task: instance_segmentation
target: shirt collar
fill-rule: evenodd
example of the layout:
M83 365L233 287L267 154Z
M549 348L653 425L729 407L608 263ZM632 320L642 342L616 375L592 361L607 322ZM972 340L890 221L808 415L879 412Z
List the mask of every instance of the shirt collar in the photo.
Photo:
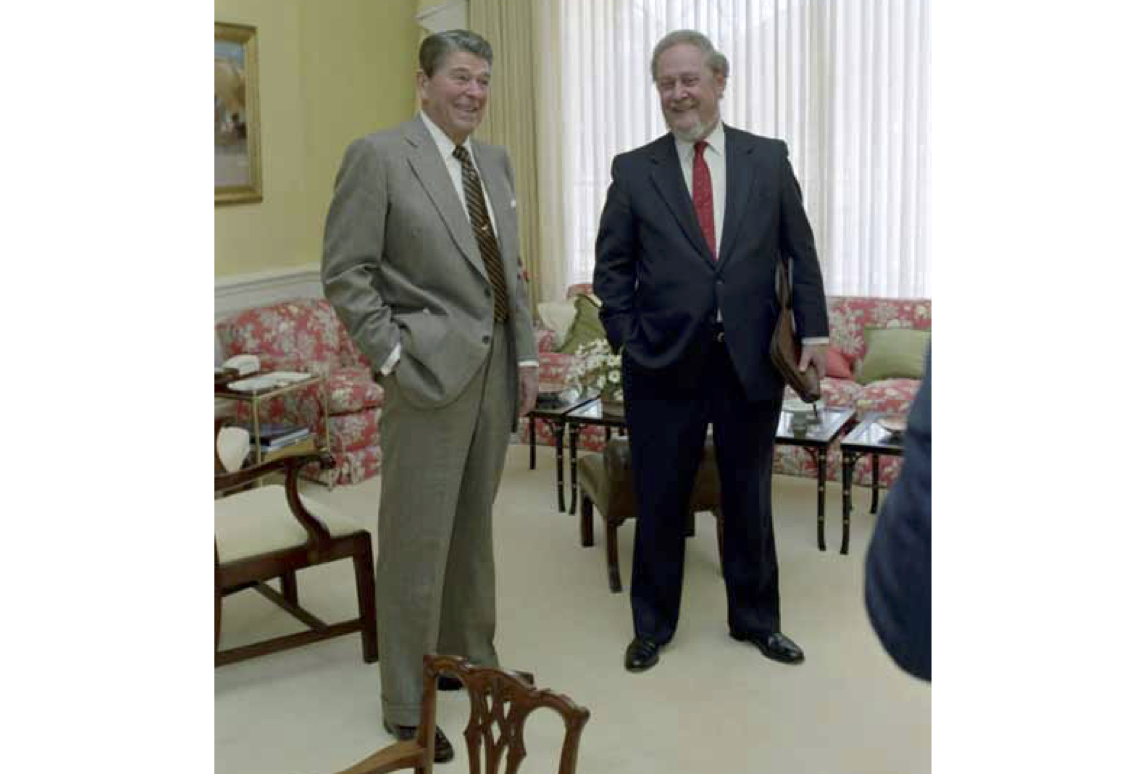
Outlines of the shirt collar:
M445 134L443 130L432 121L423 110L419 112L422 121L431 135L443 160L447 161L451 157L457 145ZM471 141L468 137L463 144L469 152L470 156L474 159L474 153L471 146Z
M719 157L724 156L725 142L725 138L723 122L719 120L715 127L707 137L703 138L709 145L711 149L717 153ZM684 161L692 158L694 143L683 141L676 137L675 140L676 148L679 158Z

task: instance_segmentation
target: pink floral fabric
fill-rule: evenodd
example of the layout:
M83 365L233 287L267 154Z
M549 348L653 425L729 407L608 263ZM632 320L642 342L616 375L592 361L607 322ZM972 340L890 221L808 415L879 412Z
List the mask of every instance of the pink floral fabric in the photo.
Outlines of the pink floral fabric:
M309 372L325 377L331 451L338 462L335 469L324 471L309 469L312 478L327 484L346 484L357 483L379 473L381 460L378 425L383 398L382 390L372 379L369 363L345 330L327 301L320 299L299 299L244 311L217 323L216 330L227 356L246 353L258 355L264 370L288 370ZM263 402L260 412L261 421L306 425L323 438L324 422L320 386L315 385ZM250 421L249 403L237 402L235 409L239 421Z
M321 299L297 299L268 306L246 310L218 323L216 328L227 356L245 353L256 354L272 368L279 362L301 363L324 362L333 367L344 365L341 356L345 340L349 340L328 302Z
M828 297L831 342L846 358L855 368L867 352L864 335L866 327L931 329L931 301L927 299L895 299L868 297ZM827 377L821 382L826 405L856 408L858 418L870 411L907 413L919 387L919 379L890 379L865 385L852 380ZM553 352L554 336L546 331L539 331L540 382L552 384L563 384L574 356ZM815 478L818 470L808 450L793 446L777 446L774 458L774 472ZM584 427L579 436L578 449L586 451L601 451L604 446L604 428ZM897 458L882 457L880 467L879 486L888 486L895 478L901 462ZM855 470L854 485L871 486L871 459L868 455L859 458ZM837 446L828 452L827 474L830 480L841 481L841 454ZM553 428L539 420L536 441L539 445L553 446ZM566 298L592 293L592 284L584 283L569 286ZM528 420L522 419L519 425L519 442L529 443ZM796 397L789 391L785 397Z
M380 386L374 382L370 370L361 366L344 366L330 373L327 386L329 411L332 415L382 407L383 392Z

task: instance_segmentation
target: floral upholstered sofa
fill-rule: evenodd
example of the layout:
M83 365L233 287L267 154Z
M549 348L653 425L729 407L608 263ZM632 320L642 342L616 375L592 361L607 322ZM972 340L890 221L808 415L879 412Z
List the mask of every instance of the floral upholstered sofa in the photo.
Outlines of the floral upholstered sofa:
M383 399L382 390L373 380L369 363L350 338L327 301L320 299L297 299L242 311L218 322L215 328L226 357L246 353L258 355L263 371L282 370L304 371L324 376L326 380L329 434L336 467L325 471L310 471L315 479L327 484L348 484L357 483L379 473L381 459L378 424ZM305 424L322 436L324 419L319 389L310 387L266 401L261 412L263 421ZM235 405L241 419L248 416L248 405L240 402Z
M900 328L931 331L931 301L927 299L897 299L839 296L828 298L831 348L835 350L835 362L843 363L852 374L856 374L867 353L866 331L871 328L880 329ZM822 382L825 405L856 408L859 416L875 411L894 413L906 413L919 387L919 378L889 378L862 384L852 376L825 377ZM555 351L559 345L557 332L541 328L536 331L538 337L541 383L549 385L564 385L574 356ZM785 445L777 447L774 459L774 472L816 478L814 459L809 452L799 447ZM579 448L599 452L604 446L604 428L588 426L581 430ZM887 457L881 460L879 483L886 486L895 480L901 460ZM859 459L855 468L855 484L870 486L872 462L867 455ZM828 478L841 481L841 454L836 444L828 454ZM541 445L553 446L552 430L545 422L538 422L536 442ZM589 283L570 286L567 292L569 298L593 292ZM519 428L519 440L525 444L529 441L528 421L523 419Z

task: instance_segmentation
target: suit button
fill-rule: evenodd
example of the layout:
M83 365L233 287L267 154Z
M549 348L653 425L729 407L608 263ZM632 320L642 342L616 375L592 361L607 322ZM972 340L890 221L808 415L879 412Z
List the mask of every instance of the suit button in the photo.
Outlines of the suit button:
M485 296L489 297L492 295L492 291L490 286L489 286L485 288Z
M481 338L484 344L489 344L491 339L490 335L485 335Z

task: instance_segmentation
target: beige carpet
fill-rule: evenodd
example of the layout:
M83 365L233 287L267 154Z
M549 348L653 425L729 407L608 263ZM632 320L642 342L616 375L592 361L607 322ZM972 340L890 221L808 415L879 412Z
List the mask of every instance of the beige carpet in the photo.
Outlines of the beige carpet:
M534 671L539 685L566 693L593 713L583 735L578 768L581 773L659 774L674 772L805 772L809 774L907 774L930 771L931 687L900 672L883 652L869 626L862 601L862 563L870 535L869 490L857 490L850 556L839 556L841 489L828 484L828 552L819 552L815 544L815 486L813 480L776 476L774 490L784 630L806 649L807 663L793 667L767 661L755 649L728 638L713 519L700 513L697 536L688 541L682 615L677 635L653 670L636 676L622 669L623 653L631 635L628 595L633 524L620 529L623 594L611 594L606 583L603 525L597 521L594 548L579 546L577 517L557 512L552 452L539 448L539 469L528 471L526 446L513 446L495 514L499 604L498 649L506 667ZM358 635L351 636L215 670L215 771L219 774L331 774L391 742L380 723L378 667L361 662ZM264 635L298 630L285 615L251 591L226 599L223 646L237 645ZM355 615L351 565L338 563L302 573L301 600L326 621ZM529 757L521 772L556 772L560 724L549 710L537 712L528 725ZM468 770L461 733L468 713L463 693L441 693L437 719L457 748L457 759L436 769L447 774ZM375 530L379 482L377 478L355 487L340 487L324 495Z

